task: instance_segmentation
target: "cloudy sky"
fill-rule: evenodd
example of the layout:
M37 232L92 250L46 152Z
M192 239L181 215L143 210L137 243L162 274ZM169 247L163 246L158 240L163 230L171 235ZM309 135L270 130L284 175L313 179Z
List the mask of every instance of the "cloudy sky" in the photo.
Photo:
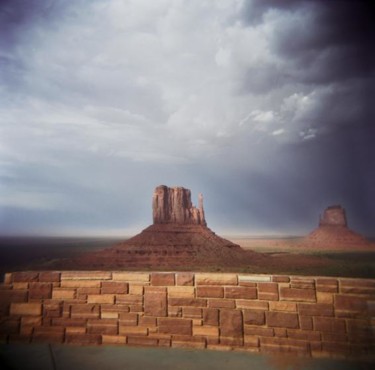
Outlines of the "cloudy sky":
M184 186L191 189L196 205L198 192L204 193L207 224L219 234L303 234L316 227L319 215L327 205L340 204L346 207L351 228L367 235L375 235L374 29L369 1L234 0L0 0L0 234L129 234L140 231L152 222L151 203L153 189L160 184Z

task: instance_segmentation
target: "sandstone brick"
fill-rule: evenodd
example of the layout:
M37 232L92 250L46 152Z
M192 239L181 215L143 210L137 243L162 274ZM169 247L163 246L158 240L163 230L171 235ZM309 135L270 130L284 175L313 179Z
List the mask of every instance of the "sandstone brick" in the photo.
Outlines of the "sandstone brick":
M261 310L244 310L243 313L244 318L244 323L250 325L264 325L265 323L265 312Z
M316 298L315 291L311 289L303 289L291 288L281 287L280 290L280 299L283 300L298 301L315 302Z
M60 272L50 271L44 271L39 273L39 281L42 282L60 282L61 273Z
M322 335L322 340L325 342L348 342L348 336L344 334L340 333L338 334L330 332L323 332Z
M90 345L97 345L102 343L102 336L99 334L89 334L71 333L67 333L65 337L65 340L67 344L71 344Z
M321 335L320 333L315 331L301 330L287 329L287 334L289 338L301 340L312 341L320 341L321 339Z
M161 272L159 273L151 273L151 285L158 286L174 286L175 284L175 274L173 273L165 272Z
M114 335L118 334L118 325L117 320L109 319L103 319L93 320L89 319L87 325L87 332L90 334L103 334Z
M74 289L55 288L54 289L53 287L52 294L52 298L57 300L57 299L61 300L70 299L74 299L76 296L76 290Z
M258 283L258 299L263 300L272 301L276 301L279 299L278 284L276 283Z
M346 327L345 320L341 319L332 318L324 317L314 317L313 322L314 320L314 329L318 331L327 332L332 332L345 334L346 332Z
M316 294L318 303L333 304L333 293L327 292L317 292Z
M61 281L66 280L109 280L113 277L111 272L101 271L65 271L61 273Z
M235 308L236 305L234 300L226 299L219 299L211 298L209 299L208 300L208 307L211 308Z
M27 316L21 318L21 327L30 326L32 327L37 326L41 326L42 324L42 317L38 316Z
M346 355L351 353L352 349L352 345L347 344L347 343L327 342L323 342L322 345L322 350L327 352L335 354L337 356L339 353L344 354Z
M81 318L53 318L52 320L52 324L53 326L62 327L86 327L87 321L87 319Z
M10 289L13 287L14 290L19 290L17 289L26 290L29 288L29 283L27 282L16 282L12 284L12 286L10 285L6 287Z
M102 335L102 343L105 344L125 344L126 342L127 337L122 335Z
M218 327L210 326L193 326L193 336L209 336L218 337L219 335L219 331Z
M168 306L167 309L167 315L170 317L182 317L182 307L174 306Z
M290 281L290 277L285 275L276 275L272 276L272 282L281 283L289 283Z
M236 308L243 309L257 309L268 310L269 308L269 303L264 301L246 300L242 300L238 299L237 301L236 299Z
M144 297L144 312L146 316L167 316L167 296L165 288L162 292L158 293L154 293L146 291Z
M144 294L166 294L167 290L167 287L157 286L147 286L145 287L144 288Z
M97 280L62 280L60 284L61 288L100 288L101 284L101 281Z
M125 312L129 312L129 307L128 305L120 304L101 304L101 313L106 312L114 312L118 313Z
M100 317L103 319L118 319L119 315L119 313L117 312L113 312L101 311L100 313Z
M195 276L195 281L196 285L237 285L238 282L236 274L222 273L214 274L216 273L196 273Z
M42 305L39 303L11 303L10 308L10 313L11 315L32 316L40 316L42 313Z
M196 299L192 298L169 298L168 300L168 304L171 306L184 306L203 307L207 307L207 299L197 298Z
M66 327L65 329L65 333L68 334L86 334L86 327L72 326L74 327Z
M119 329L119 333L120 335L143 336L147 336L148 332L148 331L147 327L135 326L125 326L120 324Z
M238 275L238 279L239 283L252 282L271 282L272 278L271 276L267 275Z
M276 302L269 302L269 306L270 310L275 311L297 312L297 304L293 302L283 301L278 301Z
M260 345L261 351L291 352L294 353L294 352L307 354L309 350L307 342L288 338L283 338L261 337L260 340Z
M99 318L99 305L95 304L73 304L75 305L71 305L71 317L74 318Z
M115 281L126 281L130 282L147 283L150 281L150 275L149 273L137 272L113 272L112 275L112 280Z
M220 320L220 335L224 337L231 337L235 338L243 336L243 321L242 312L238 310L230 310L222 309L219 314Z
M141 316L140 318L139 316L139 321L138 325L140 326L151 327L156 327L157 323L156 321L156 317L151 317Z
M233 347L229 345L225 345L219 344L218 345L214 344L208 344L207 347L208 349L218 351L232 351L233 349Z
M131 295L143 295L144 287L143 285L128 284L128 293Z
M187 318L196 319L201 319L202 317L202 309L197 307L184 307L183 310L183 317Z
M77 299L83 299L81 298L87 299L87 295L99 295L100 293L100 288L88 287L84 287L82 288L77 288Z
M64 339L64 328L56 327L36 327L33 332L32 341L35 342L61 343L63 343Z
M291 279L290 284L291 288L302 289L314 289L315 291L315 280L314 278L298 277L291 277Z
M52 284L48 283L29 282L29 300L34 299L48 299L52 297Z
M120 325L131 326L137 326L138 324L138 314L134 313L120 313L119 317L119 321Z
M183 286L193 286L194 284L194 274L189 272L178 272L180 273L176 273L176 285Z
M235 347L242 347L244 342L244 340L243 336L235 337L226 337L220 336L219 341L219 343L223 345L227 345Z
M3 335L2 333L1 338L1 343L5 343L3 344L9 343L13 344L14 343L30 343L31 341L31 336L28 334L17 334Z
M195 288L192 286L172 286L168 287L168 297L171 298L194 298L195 296Z
M5 273L4 276L3 283L6 284L11 284L13 280L13 274L11 273Z
M219 323L219 310L217 309L208 308L202 310L203 324L206 325L210 325L217 326Z
M271 327L296 328L300 327L299 326L298 315L294 313L287 313L283 312L269 311L271 312L266 312L266 317L267 325Z
M115 297L115 303L118 304L137 305L143 305L143 296L141 295L121 294L122 295L118 294Z
M299 319L300 327L302 330L312 330L313 328L313 322L312 317L303 316L299 315Z
M60 317L62 314L62 304L59 302L53 302L47 303L46 301L43 305L43 316L46 317Z
M102 303L109 304L113 304L115 300L115 296L112 294L100 294L96 295L88 295L87 300L88 303L96 303L100 304Z
M277 337L287 337L287 329L278 327L273 328L274 330L274 336Z
M365 315L364 316L368 315L368 306L367 302L365 298L360 296L337 295L335 295L335 311L346 311L349 313L348 317L352 317L354 313L361 315Z
M256 288L250 287L244 287L241 286L237 287L225 287L225 298L246 299L256 299L257 297L257 292Z
M28 294L27 290L0 290L0 302L4 304L5 303L17 303L26 302L27 300Z
M129 305L129 312L142 313L143 313L143 305Z
M334 314L333 306L334 305L321 303L309 304L300 303L299 305L298 303L298 310L299 314L306 316L333 316Z
M215 286L198 286L197 289L197 297L208 298L223 298L224 296L224 289L223 287Z
M188 335L192 335L192 320L188 319L174 318L160 318L158 319L159 329L159 333L170 334Z
M39 278L39 273L34 271L26 271L24 272L16 272L12 273L12 281L15 282L37 282Z
M158 344L158 340L153 338L146 337L132 336L128 336L127 342L129 345L136 346L155 346Z
M257 336L249 335L245 335L244 338L244 346L247 347L259 347L259 337Z
M206 348L206 343L204 342L192 342L188 340L184 341L178 340L172 340L171 345L174 348L187 348L202 349Z
M334 293L338 292L338 283L337 279L327 278L318 278L316 281L316 288L317 292L329 292Z

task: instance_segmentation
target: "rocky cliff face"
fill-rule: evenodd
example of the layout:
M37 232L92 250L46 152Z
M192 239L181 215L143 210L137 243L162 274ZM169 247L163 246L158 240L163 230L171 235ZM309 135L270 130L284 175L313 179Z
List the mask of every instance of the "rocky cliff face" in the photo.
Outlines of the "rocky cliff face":
M153 194L153 200L152 204L153 210L153 224L164 224L168 223L179 224L189 224L206 226L203 205L203 198L202 194L199 194L199 206L197 209L191 202L191 191L182 187L174 187L170 188L164 185L159 185L155 190Z
M345 209L339 205L335 205L327 208L321 216L320 219L319 226L340 226L347 227L347 222Z

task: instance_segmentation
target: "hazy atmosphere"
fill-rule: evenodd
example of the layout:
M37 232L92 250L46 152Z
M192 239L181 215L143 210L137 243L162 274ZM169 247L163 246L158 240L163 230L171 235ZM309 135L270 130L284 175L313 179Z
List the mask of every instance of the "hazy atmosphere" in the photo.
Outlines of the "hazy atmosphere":
M304 234L317 226L319 214L330 204L340 204L347 209L349 227L368 236L375 235L374 28L370 1L185 0L0 0L0 234L131 235L152 223L151 206L152 191L159 184L183 186L192 190L193 202L197 204L198 191L203 193L208 226L220 234Z

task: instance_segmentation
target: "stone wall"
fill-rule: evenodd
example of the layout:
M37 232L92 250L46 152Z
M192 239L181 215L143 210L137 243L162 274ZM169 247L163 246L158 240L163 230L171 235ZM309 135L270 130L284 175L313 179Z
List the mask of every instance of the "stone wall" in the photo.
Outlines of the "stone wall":
M290 352L316 357L331 356L370 357L375 348L375 280L316 277L279 276L219 273L73 271L47 272L18 272L6 274L4 283L0 285L0 337L2 342L44 342L86 344L108 344L202 348L215 349L241 349L258 352Z

